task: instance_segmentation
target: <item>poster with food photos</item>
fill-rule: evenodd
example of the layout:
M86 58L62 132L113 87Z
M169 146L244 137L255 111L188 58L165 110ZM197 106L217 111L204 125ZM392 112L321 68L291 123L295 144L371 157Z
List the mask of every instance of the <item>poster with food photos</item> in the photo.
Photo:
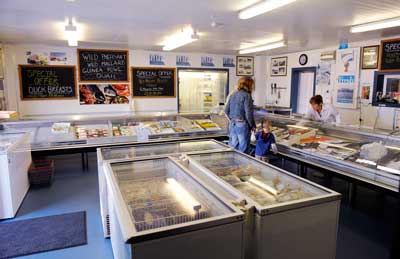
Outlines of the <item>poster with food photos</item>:
M275 58L271 58L271 71L270 75L273 76L286 76L287 74L287 66L288 58L286 57L279 57Z
M237 76L253 76L254 74L254 57L250 56L237 56L236 68L236 72Z
M129 84L80 84L79 87L80 104L83 105L106 104L129 104L130 91Z
M348 108L353 109L357 108L358 85L359 83L359 72L360 48L349 48L336 51L336 78L333 96L333 99L335 107L344 108Z

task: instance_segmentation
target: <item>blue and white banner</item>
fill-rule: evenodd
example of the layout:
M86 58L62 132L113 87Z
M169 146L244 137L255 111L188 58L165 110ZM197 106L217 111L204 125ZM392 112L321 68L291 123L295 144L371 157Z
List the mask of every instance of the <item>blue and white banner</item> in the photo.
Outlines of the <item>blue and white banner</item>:
M190 60L189 56L178 55L177 57L176 55L176 66L191 66Z
M349 108L353 109L357 108L357 100L359 84L359 74L360 76L359 66L360 48L349 48L347 49L337 50L336 65L336 73L337 79L335 83L335 89L333 99L335 106L341 108Z
M152 65L165 65L165 57L163 55L157 54L150 54L149 57L149 64Z
M235 67L235 59L232 57L223 57L223 67Z
M202 56L201 59L201 66L206 67L215 67L214 60L214 58L209 56Z
M355 96L354 97L354 92L355 76L353 75L342 75L338 76L338 82L337 97L336 102L340 104L352 104Z

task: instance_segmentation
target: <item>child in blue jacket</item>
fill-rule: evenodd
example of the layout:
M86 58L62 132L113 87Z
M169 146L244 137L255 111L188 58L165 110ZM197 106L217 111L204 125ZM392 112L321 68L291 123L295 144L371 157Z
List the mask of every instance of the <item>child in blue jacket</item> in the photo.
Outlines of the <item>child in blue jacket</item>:
M265 162L269 162L268 155L272 146L275 145L275 139L274 135L270 131L272 125L271 121L267 120L264 120L262 124L263 129L255 134L256 142L255 157L260 160ZM274 147L273 150L275 150Z

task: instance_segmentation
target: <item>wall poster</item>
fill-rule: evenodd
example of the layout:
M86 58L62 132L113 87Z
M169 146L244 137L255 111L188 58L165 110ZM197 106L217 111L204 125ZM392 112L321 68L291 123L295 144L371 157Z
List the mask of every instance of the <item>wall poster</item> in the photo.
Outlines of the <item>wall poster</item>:
M333 97L333 101L335 106L341 108L351 108L353 109L357 107L358 88L359 74L359 68L360 48L350 48L337 51L336 66L336 74L337 76L335 84L335 89Z
M129 104L129 100L130 92L129 84L79 84L79 97L81 105L106 104Z
M63 65L67 64L67 56L66 52L59 52L55 51L49 52L40 52L26 51L27 64L38 65Z
M318 94L322 96L325 103L331 103L332 91L333 86L332 79L332 75L334 72L334 61L330 60L329 61L325 61L321 60L317 67L316 84L316 94Z

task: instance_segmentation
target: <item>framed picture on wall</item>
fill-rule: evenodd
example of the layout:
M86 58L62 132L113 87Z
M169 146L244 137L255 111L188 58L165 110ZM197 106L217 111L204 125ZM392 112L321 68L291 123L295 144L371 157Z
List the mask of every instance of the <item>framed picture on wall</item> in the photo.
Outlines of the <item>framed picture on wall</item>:
M253 76L254 74L254 57L252 56L237 56L236 69L236 75L239 76Z
M376 45L372 46L366 46L362 48L362 69L376 69L378 68L379 52L379 45Z
M271 61L271 71L270 75L273 76L286 76L287 74L287 65L288 57L286 56L287 57L282 57L272 58Z

